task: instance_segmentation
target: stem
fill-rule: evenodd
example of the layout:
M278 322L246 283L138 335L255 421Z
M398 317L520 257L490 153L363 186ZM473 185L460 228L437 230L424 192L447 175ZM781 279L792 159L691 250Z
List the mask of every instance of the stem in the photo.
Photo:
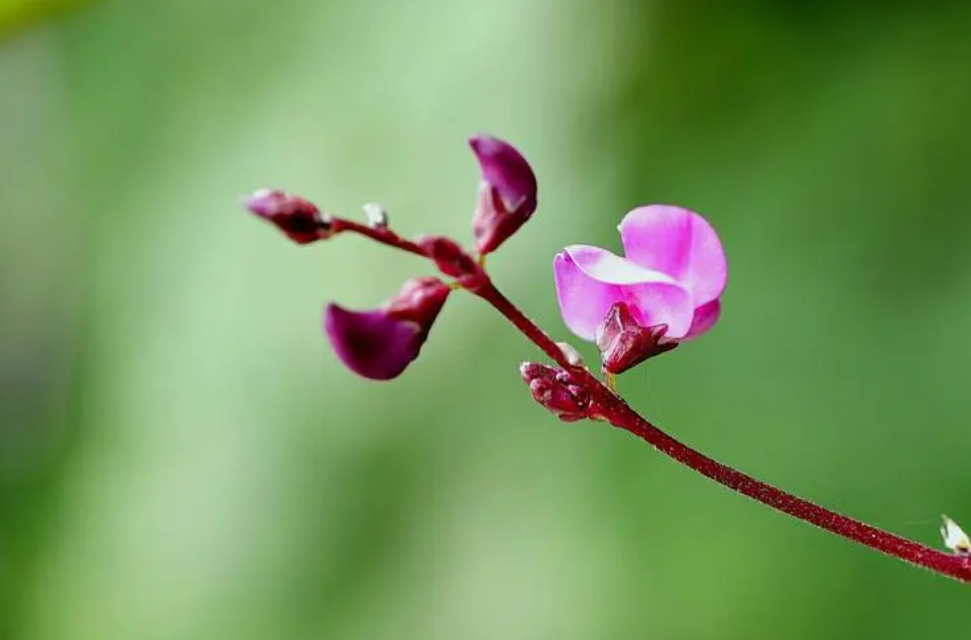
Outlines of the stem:
M416 243L399 236L388 228L376 228L356 222L347 218L332 217L330 221L330 234L335 234L343 232L350 232L360 234L380 243L410 253L425 257L425 253Z
M491 283L475 293L488 302L561 367L571 372L575 380L587 390L595 400L599 412L614 426L624 430L645 441L667 456L724 486L775 509L835 534L909 563L965 583L971 583L971 558L934 549L825 508L761 481L705 455L669 435L642 417L585 368L571 366L566 357L546 333L528 318Z
M487 275L485 284L471 291L489 303L525 336L561 367L570 373L576 383L584 387L591 396L598 413L612 425L626 431L650 444L663 454L728 488L770 507L842 537L901 560L964 583L971 583L971 557L941 551L891 533L818 505L761 481L707 456L667 434L641 416L585 367L572 364L555 342L496 288ZM336 219L333 232L348 231L359 233L384 244L412 253L425 256L420 247L386 229L376 229L344 219Z

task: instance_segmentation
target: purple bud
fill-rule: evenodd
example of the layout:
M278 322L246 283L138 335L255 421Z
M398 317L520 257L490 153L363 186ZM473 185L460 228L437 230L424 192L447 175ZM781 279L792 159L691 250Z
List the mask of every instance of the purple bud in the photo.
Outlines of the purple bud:
M486 276L480 265L457 243L449 238L438 236L425 236L418 239L418 245L427 256L434 261L441 272L449 276L457 278L462 285L469 290L474 290L486 282Z
M389 316L401 320L410 320L426 328L431 326L444 304L450 291L449 287L436 277L427 276L413 278L406 281L396 296L386 302L383 308Z
M610 373L619 374L650 358L678 347L678 341L664 339L668 326L661 324L645 327L638 324L626 304L619 302L612 305L604 319L596 329L596 343L601 353L604 370Z
M261 189L245 199L244 204L253 213L275 225L292 240L299 244L305 244L328 237L330 232L330 224L314 204L298 196L289 195L279 190Z
M528 162L512 145L491 136L480 135L471 137L469 142L480 164L482 179L478 204L472 220L476 247L480 254L486 254L493 251L525 223L537 208L537 180Z
M533 398L542 406L566 422L574 422L582 419L595 417L589 393L582 387L574 383L569 373L562 369L548 365L526 362L520 366L520 375L529 387Z
M430 330L450 291L447 285L436 278L426 277L407 281L398 294L378 309L369 311L351 311L334 304L328 305L325 312L324 327L337 355L346 366L363 377L375 380L390 380L400 375L411 362L417 358Z

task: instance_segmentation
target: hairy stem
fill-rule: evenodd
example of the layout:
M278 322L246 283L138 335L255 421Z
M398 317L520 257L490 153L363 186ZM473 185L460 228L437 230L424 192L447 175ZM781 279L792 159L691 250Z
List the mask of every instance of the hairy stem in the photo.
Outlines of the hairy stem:
M599 412L614 426L624 430L647 442L669 457L726 487L775 509L835 534L912 564L965 583L971 583L971 558L934 549L867 524L808 501L747 475L713 459L672 437L642 417L585 368L573 366L548 335L527 317L491 283L475 293L492 305L522 333L560 366L571 372L575 380L587 390L595 400Z
M387 228L376 228L356 222L347 218L331 217L329 221L331 235L343 232L357 233L377 242L399 250L425 257L425 252L414 242L401 237Z
M552 339L496 288L489 278L485 284L475 289L473 293L488 302L518 330L561 367L569 372L576 383L584 387L593 400L599 414L615 427L622 429L645 441L667 456L726 487L770 507L835 534L909 563L965 583L971 583L971 557L941 551L883 530L828 509L763 482L705 455L669 435L642 417L584 366L574 365ZM387 230L374 229L341 218L334 230L357 232L381 243L415 254L424 255L418 245Z

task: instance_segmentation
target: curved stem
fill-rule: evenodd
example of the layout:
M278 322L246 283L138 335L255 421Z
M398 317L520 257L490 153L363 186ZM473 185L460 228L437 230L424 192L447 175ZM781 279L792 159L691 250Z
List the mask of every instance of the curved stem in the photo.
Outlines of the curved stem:
M582 384L595 400L599 411L613 426L625 430L648 443L667 456L724 486L770 507L840 536L904 561L965 583L971 583L971 558L941 551L896 535L828 509L763 482L705 455L669 435L642 417L585 368L572 366L553 340L527 317L491 283L475 293L492 305L522 333L559 365L570 372L578 383Z
M345 218L330 216L330 234L345 232L357 233L382 244L410 253L425 257L425 252L414 242L403 238L387 228L376 228Z
M628 432L650 444L665 455L728 488L770 507L835 534L909 563L964 583L971 583L971 557L944 552L907 539L828 509L763 482L705 455L669 435L642 417L586 368L573 364L547 333L527 317L488 280L471 292L489 303L525 336L562 368L569 371L575 382L585 388L593 400L599 414L612 425ZM337 219L334 231L349 231L359 233L379 242L414 254L425 255L418 245L385 229L375 229L344 219Z

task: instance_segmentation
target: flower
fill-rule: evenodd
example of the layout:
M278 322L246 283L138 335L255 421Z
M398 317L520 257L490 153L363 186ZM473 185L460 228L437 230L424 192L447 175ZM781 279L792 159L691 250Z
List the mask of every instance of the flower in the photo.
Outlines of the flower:
M720 315L720 297L727 281L727 264L720 240L711 225L699 214L680 207L664 205L650 205L631 210L618 225L626 257L620 257L604 249L585 245L571 245L554 258L554 276L561 313L568 328L582 339L594 341L612 306L623 302L637 324L647 328L665 324L664 340L668 342L695 338L712 327Z
M526 222L537 207L537 181L534 173L528 162L516 148L502 140L486 135L478 135L471 137L469 143L479 162L482 176L478 205L472 220L476 249L481 254L492 252Z
M325 311L324 328L339 359L350 369L363 377L375 380L390 380L400 375L410 363L417 358L433 324L445 302L450 291L449 287L436 277L420 277L407 281L397 295L376 310L364 311L352 311L335 304L328 305Z

